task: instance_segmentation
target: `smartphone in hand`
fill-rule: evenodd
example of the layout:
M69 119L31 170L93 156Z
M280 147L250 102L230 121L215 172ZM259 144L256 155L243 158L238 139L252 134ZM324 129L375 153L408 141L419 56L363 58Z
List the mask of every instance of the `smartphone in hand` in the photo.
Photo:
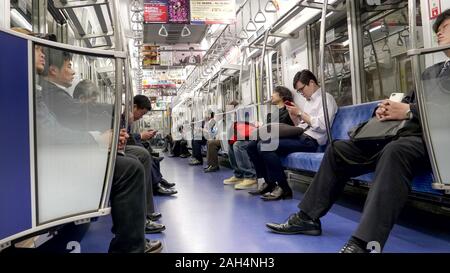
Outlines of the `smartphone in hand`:
M396 102L401 102L403 99L405 95L404 93L392 93L390 96L389 100Z
M296 106L290 101L284 101L284 104L290 106Z

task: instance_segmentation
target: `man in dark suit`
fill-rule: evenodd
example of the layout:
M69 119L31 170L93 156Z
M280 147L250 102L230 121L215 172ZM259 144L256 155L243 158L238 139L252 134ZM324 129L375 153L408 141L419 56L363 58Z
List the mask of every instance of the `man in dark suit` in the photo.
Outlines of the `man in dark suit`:
M75 73L72 67L72 55L68 52L56 49L48 49L45 68L42 74L44 77L40 82L42 89L42 96L45 103L48 107L55 115L60 123L66 127L78 130L92 131L93 130L104 131L111 128L113 104L82 103L72 98L66 89L72 86Z
M337 141L328 147L320 167L299 206L300 211L291 215L288 221L280 224L274 223L265 224L272 232L284 234L298 234L321 235L321 224L319 219L326 214L342 192L346 183L349 179L369 172L375 171L374 179L368 194L358 228L350 239L340 251L344 253L360 253L367 252L368 242L377 243L382 249L390 232L407 200L413 178L425 169L429 170L429 159L421 133L419 122L419 113L414 94L400 102L395 102L388 100L381 102L375 114L379 120L408 120L419 128L418 132L409 132L384 145L361 146L351 141ZM450 10L446 10L438 17L434 24L433 29L437 34L439 45L450 45ZM450 77L449 60L428 68L423 74L423 79L441 83ZM427 86L425 92L436 93L440 90L431 90L432 86ZM450 51L446 50L446 55L450 58Z
M175 183L171 183L164 179L162 174L160 170L160 159L155 158L150 155L151 167L151 174L154 193L160 195L172 195L178 192L174 189ZM137 121L143 117L147 112L151 110L151 105L150 101L147 96L141 95L136 95L133 99L133 121ZM130 126L129 131L132 137L128 140L128 145L133 145L137 146L144 147L142 141L146 141L154 137L156 131L152 130L144 131L140 133L131 133L131 128Z

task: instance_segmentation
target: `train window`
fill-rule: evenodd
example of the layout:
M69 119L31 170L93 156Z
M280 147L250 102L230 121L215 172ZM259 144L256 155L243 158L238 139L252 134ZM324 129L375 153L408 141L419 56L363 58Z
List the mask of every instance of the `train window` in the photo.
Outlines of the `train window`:
M381 6L376 9L367 5L362 5L362 13L361 17L362 35L364 66L362 69L364 82L362 92L362 102L381 100L389 97L391 93L398 92L407 93L414 89L412 71L410 58L406 55L410 41L408 14L408 8L407 3L400 1L397 5L391 5ZM420 30L418 39L419 47L423 47L423 39Z
M327 18L326 38L325 47L325 68L323 72L325 76L325 85L327 92L333 96L339 106L348 105L352 105L352 92L350 66L349 41L347 20L346 16L346 12L335 12ZM311 33L311 40L313 44L313 62L312 69L319 79L322 72L319 69L320 27L320 22L312 24Z
M74 54L61 50L47 47L36 44L34 52L35 80L35 115L36 133L35 138L36 180L37 198L36 202L38 224L42 224L69 215L74 215L98 210L103 192L103 187L111 142L114 115L113 111L115 99L115 73L114 69L107 71L107 64L114 66L115 60L104 58ZM103 88L99 88L99 81L84 79L78 69L84 66L86 61L98 71L101 67L104 73L98 76L101 80Z

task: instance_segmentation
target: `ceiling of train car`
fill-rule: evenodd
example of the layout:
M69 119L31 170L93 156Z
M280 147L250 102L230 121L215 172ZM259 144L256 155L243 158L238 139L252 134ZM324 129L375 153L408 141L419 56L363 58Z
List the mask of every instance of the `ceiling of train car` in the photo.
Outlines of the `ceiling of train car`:
M182 37L182 32L185 25L181 24L163 24L167 31L167 37L162 36L158 34L163 25L159 24L144 24L144 43L168 44L187 43L200 43L204 37L207 29L207 25L186 25L189 29L191 33L188 37Z

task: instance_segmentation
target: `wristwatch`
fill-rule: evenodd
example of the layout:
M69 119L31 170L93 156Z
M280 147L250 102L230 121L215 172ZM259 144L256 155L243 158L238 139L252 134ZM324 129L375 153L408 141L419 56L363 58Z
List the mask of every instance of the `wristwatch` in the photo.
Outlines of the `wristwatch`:
M411 110L409 109L406 113L405 115L407 119L412 120L413 118L413 114Z
M297 115L298 118L302 119L302 116L303 112L299 111L299 113Z

